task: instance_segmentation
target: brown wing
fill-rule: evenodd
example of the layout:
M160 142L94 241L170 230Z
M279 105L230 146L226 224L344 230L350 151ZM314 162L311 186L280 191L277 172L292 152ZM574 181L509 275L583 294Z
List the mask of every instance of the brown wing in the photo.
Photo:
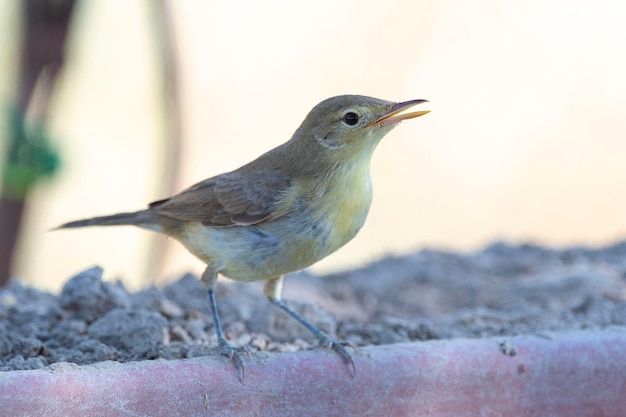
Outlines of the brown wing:
M238 172L231 172L211 178L196 184L168 199L158 201L150 204L150 209L161 215L185 221L197 221L209 226L224 227L238 225L249 225L263 221L273 216L280 215L279 201L286 196L291 185L290 179L285 176L273 173L259 173L252 177L248 176L244 179Z

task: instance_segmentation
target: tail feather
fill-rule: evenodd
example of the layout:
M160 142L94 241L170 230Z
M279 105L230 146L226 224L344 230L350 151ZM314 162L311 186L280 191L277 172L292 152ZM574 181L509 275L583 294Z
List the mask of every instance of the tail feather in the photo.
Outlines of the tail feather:
M156 221L154 214L148 210L128 213L121 213L110 215L72 221L61 225L51 230L55 230L67 228L75 228L89 226L101 226L124 225L133 225L159 231L159 227Z

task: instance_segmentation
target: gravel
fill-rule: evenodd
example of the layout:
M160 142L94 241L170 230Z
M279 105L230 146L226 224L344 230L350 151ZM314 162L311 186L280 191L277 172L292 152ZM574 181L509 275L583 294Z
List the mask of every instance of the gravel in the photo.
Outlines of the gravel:
M447 338L502 336L525 334L544 335L552 331L580 329L601 329L618 326L626 328L626 241L603 248L574 247L562 249L496 243L478 252L462 254L435 250L424 250L407 256L386 258L362 268L321 277L302 272L287 277L284 295L290 305L315 324L332 335L358 346ZM172 359L219 354L205 290L197 278L189 273L164 288L150 287L135 293L128 292L122 283L103 280L103 268L92 267L69 279L58 296L12 281L0 293L0 371L38 369L60 362L68 362L80 365L108 360L123 362L161 358ZM265 300L262 294L262 283L219 282L216 289L218 306L226 335L234 345L247 344L251 351L260 350L279 352L309 349L318 343L302 326ZM502 350L514 355L504 340Z

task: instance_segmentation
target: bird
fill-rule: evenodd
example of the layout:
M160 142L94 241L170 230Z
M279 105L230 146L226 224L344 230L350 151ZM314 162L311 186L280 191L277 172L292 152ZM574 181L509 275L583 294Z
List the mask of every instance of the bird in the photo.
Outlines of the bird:
M354 376L356 368L351 344L333 339L286 304L281 297L284 275L309 267L337 250L355 237L364 224L372 201L372 183L370 173L370 163L375 149L383 137L402 121L428 114L429 110L407 111L415 106L428 101L422 99L394 102L358 95L340 95L323 100L311 110L289 140L239 168L201 181L170 197L150 203L146 209L72 221L61 225L57 229L93 226L132 225L158 232L176 239L207 265L200 279L207 293L220 353L229 357L240 371L242 381L245 374L244 354L249 354L247 347L233 347L225 337L218 312L214 289L219 274L233 280L244 282L264 280L263 292L270 302L280 308L307 328L318 339L319 344L336 351L351 368Z

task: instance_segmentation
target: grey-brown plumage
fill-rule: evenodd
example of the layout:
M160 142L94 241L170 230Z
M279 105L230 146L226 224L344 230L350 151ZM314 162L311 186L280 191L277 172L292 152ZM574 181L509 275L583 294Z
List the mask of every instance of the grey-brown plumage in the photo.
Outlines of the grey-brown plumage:
M222 227L240 225L250 225L267 220L278 210L278 205L281 195L287 192L292 184L292 180L288 175L275 172L258 172L247 176L245 170L241 169L236 171L218 176L201 182L170 198L149 204L150 210L160 215L184 221L197 221L207 226Z
M66 228L74 228L90 226L101 226L124 225L133 225L138 226L142 224L155 224L156 220L154 214L149 210L143 210L143 211L115 214L68 222L58 227L54 230Z
M280 297L283 275L309 266L333 252L353 238L364 223L371 203L372 193L369 169L372 153L383 136L403 120L420 116L429 111L401 112L426 100L419 100L397 103L361 96L338 96L323 101L310 112L290 140L238 169L200 182L169 198L152 203L144 210L69 222L58 228L66 228L101 225L135 225L157 231L176 238L191 252L208 265L201 279L208 291L221 352L235 360L243 371L243 357L225 340L215 305L213 289L218 273L239 281L266 280L265 293L269 299L299 321L316 335L322 344L328 345L338 352L354 367L353 357L343 344L333 340L284 304Z

